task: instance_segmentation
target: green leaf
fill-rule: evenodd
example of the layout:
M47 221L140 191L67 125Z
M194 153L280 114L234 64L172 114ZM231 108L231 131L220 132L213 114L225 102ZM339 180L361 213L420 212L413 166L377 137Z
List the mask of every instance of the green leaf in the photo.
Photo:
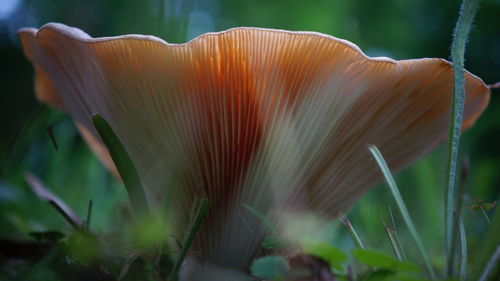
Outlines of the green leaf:
M324 260L328 262L331 267L337 270L342 270L342 265L347 259L347 255L342 251L333 245L323 241L310 239L305 239L300 243L305 253L315 256Z
M144 190L137 171L123 144L116 135L111 127L104 118L97 114L92 116L93 124L107 148L120 175L127 190L130 202L135 215L139 215L139 218L149 215L149 210Z
M268 256L262 257L254 260L250 268L253 275L260 278L267 279L273 279L282 277L287 269L287 263L282 257L278 256Z
M391 270L396 271L413 271L418 272L420 268L410 262L404 261L400 261L391 256L371 250L361 249L353 249L353 256L366 266L379 268Z

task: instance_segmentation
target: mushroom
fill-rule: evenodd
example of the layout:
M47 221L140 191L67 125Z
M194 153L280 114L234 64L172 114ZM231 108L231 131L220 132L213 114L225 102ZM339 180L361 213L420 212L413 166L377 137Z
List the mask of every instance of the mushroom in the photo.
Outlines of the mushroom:
M93 38L78 29L50 22L39 29L23 28L19 33L25 55L34 64L36 96L40 101L68 112L93 150L111 171L116 169L91 122L91 115L98 114L108 121L124 145L138 170L150 207L157 213L167 213L173 233L179 237L184 234L194 198L201 187L213 204L194 242L188 259L211 264L205 268L219 267L245 270L254 258L262 254L261 241L269 232L261 220L248 210L248 206L262 213L281 231L295 218L312 215L320 219L331 219L347 209L366 191L383 179L367 148L374 144L382 151L392 171L399 171L443 142L447 138L453 85L452 65L443 59L429 58L396 61L385 57L369 58L353 43L323 34L256 28L236 28L221 32L204 34L184 44L170 44L154 36L128 35L115 37ZM480 78L465 72L466 94L463 129L471 127L486 107L489 99L489 90Z

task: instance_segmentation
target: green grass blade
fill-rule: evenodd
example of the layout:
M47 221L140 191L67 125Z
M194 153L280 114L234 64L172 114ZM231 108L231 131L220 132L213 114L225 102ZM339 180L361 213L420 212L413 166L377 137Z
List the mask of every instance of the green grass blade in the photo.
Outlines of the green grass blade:
M491 222L488 215L482 206L480 206L480 210L483 215L483 218L484 216L486 222L487 222L490 226Z
M498 266L498 261L500 258L500 244L497 246L495 251L489 260L486 266L486 267L482 273L480 278L479 281L486 281L489 275L495 266Z
M384 227L389 240L392 248L396 257L399 261L403 261L404 260L399 249L397 242L394 236L394 230L393 230L389 227L385 225Z
M500 243L500 208L496 207L486 234L482 237L482 241L477 250L473 252L474 255L472 259L474 262L471 266L471 268L469 276L469 280L478 280L483 270L487 265L489 256L492 256L496 248Z
M470 32L473 20L479 4L479 0L463 0L458 20L455 28L451 50L451 58L453 63L454 75L454 88L452 109L447 150L446 172L447 178L445 188L444 216L445 220L445 242L447 262L447 277L453 276L453 264L452 245L454 229L453 222L453 214L455 210L455 190L457 175L456 177L460 136L463 117L465 94L464 87L464 57L466 41Z
M86 228L89 229L90 227L91 221L92 209L93 205L93 201L91 200L89 200L87 212L87 215L85 223Z
M459 276L461 281L465 281L466 280L467 270L467 243L465 231L465 228L461 219L457 216L456 218L458 227L460 246L460 274Z
M339 217L345 226L351 238L355 244L357 248L364 249L365 249L365 247L362 241L359 236L350 222L347 217L342 214Z
M264 214L254 207L247 204L243 204L243 207L253 215L259 219L263 224L272 234L272 235L276 235L278 234L278 230L268 218Z
M369 148L371 152L378 164L385 178L398 207L400 211L404 221L409 230L412 237L417 247L418 252L419 252L432 279L435 280L436 276L432 267L429 259L426 253L420 238L403 200L397 186L395 181L382 155L376 146L371 145Z
M466 184L469 172L469 161L466 155L462 161L460 176L460 181L458 185L458 193L457 191L455 197L457 200L455 206L456 206L454 214L455 214L454 228L452 235L453 240L451 242L450 255L452 259L451 262L455 265L454 257L455 259L456 251L458 248L457 243L460 242L461 244L461 235L458 223L459 217L462 213L464 201L466 196ZM459 268L463 268L462 266Z
M78 231L83 232L86 230L85 224L72 209L67 206L61 199L50 191L39 178L32 174L26 173L24 177L30 187L40 200L47 202L54 207L57 212L74 228Z
M149 215L149 209L143 187L136 169L131 159L122 143L116 135L111 127L106 120L96 113L92 118L93 124L107 148L120 175L126 188L128 195L134 214L140 218L142 218Z
M195 215L194 215L189 227L188 232L184 240L179 256L176 260L167 280L172 281L177 280L177 275L180 268L197 233L204 219L209 208L210 203L207 197L203 197L199 201L195 202L194 208L196 208Z
M391 207L389 207L389 211L393 228L392 229L393 233L392 233L397 243L398 248L402 256L402 260L406 260L406 255L402 244L400 239L399 238L395 223L394 218Z
M46 129L52 144L56 151L58 150L58 145L57 140L54 133L53 125L48 125Z

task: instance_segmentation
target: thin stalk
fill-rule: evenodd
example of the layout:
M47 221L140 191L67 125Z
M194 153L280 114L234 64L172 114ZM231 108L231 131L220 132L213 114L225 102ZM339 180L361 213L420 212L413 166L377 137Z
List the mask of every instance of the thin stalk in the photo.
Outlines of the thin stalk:
M447 178L445 189L444 215L445 221L445 242L447 261L447 269L446 273L447 277L452 276L453 272L453 258L451 254L451 249L453 238L453 214L455 206L454 201L455 197L456 175L460 137L461 127L463 118L464 102L465 97L464 86L464 57L466 41L470 32L472 23L479 4L479 0L463 0L458 20L455 28L451 50L451 58L453 63L454 75L454 87L453 100L447 150L446 172Z
M394 237L397 243L398 249L399 247L400 252L402 255L403 260L406 260L406 255L402 244L400 239L399 238L396 228L396 226L393 215L392 210L389 206L389 211L391 218L392 225L393 227L393 231Z
M472 259L473 263L471 262L468 276L469 280L478 280L482 274L487 265L489 257L491 257L499 244L500 246L500 208L496 207L494 212L491 218L491 226L490 224L487 231L481 238L481 243L475 249L474 254Z
M417 232L413 222L405 205L395 181L382 155L376 146L371 145L369 148L371 152L378 164L385 178L398 207L405 223L408 228L413 239L421 256L430 275L432 280L436 280L436 276L429 259L426 253L422 242Z
M247 204L243 204L243 207L253 215L258 218L269 231L275 236L279 235L278 234L278 230L268 218L264 214L254 207Z
M85 222L86 228L89 229L90 227L91 216L92 212L93 202L94 201L90 200L89 201L87 212L87 218Z
M365 249L365 247L362 241L359 236L350 222L347 217L342 214L341 213L339 217L345 226L348 232L351 237L357 248L364 249Z
M462 281L466 280L467 272L467 243L465 231L465 228L462 221L459 216L458 214L456 217L459 232L460 248L460 274L459 276L461 281Z
M396 240L394 236L394 231L389 227L385 225L384 226L385 230L389 240L392 248L395 254L396 258L400 261L404 260L403 259Z
M53 206L58 213L76 230L81 233L85 233L87 229L88 230L83 222L73 210L69 207L57 196L50 191L38 177L34 175L29 173L25 173L24 177L26 181L31 188L33 192L37 195L37 197Z
M480 209L482 213L485 218L485 219L490 226L491 222L488 215L485 211L483 207L481 206L480 205Z
M451 258L451 263L455 266L455 259L457 248L457 243L462 241L457 241L458 239L462 239L458 223L460 217L462 213L464 199L467 179L469 172L470 167L469 161L467 157L462 160L460 178L458 193L456 193L457 202L456 203L456 210L454 213L455 219L453 227L454 227L452 235L453 240L451 242L451 250L450 254ZM462 250L461 252L462 256Z
M177 259L167 280L172 281L177 280L177 275L180 268L196 235L204 219L209 207L209 201L207 197L203 197L200 201L195 203L194 207L196 208L196 212L188 230L188 233L184 240L179 256Z
M479 281L486 281L488 276L495 266L498 261L497 261L500 257L500 244L499 244L496 249L494 253L489 260L487 265L482 273L480 278Z
M120 271L117 281L123 281L126 276L131 266L135 260L139 257L139 253L137 252L132 252L127 258L121 268Z
M56 139L54 133L53 125L52 124L48 126L47 127L46 129L50 139L56 151L58 150L58 144Z

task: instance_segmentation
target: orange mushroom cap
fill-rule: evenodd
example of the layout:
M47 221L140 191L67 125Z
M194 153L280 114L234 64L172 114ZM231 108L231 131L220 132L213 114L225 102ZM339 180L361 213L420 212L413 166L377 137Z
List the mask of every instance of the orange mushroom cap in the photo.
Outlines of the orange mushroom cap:
M445 60L429 58L397 61L387 58L369 58L353 43L318 33L252 28L238 28L202 35L185 44L169 44L153 36L132 35L104 38L92 38L80 30L51 22L39 29L22 29L19 33L25 54L35 66L37 99L66 111L71 115L98 156L113 170L113 165L90 120L91 114L100 114L108 121L124 144L138 170L151 206L169 206L175 213L171 218L174 231L180 235L184 232L193 198L202 186L213 204L192 249L205 260L224 266L243 268L260 252L260 244L267 231L260 220L243 207L246 203L268 216L280 226L285 213L313 213L319 216L332 218L348 208L368 189L383 179L367 148L370 143L380 148L392 170L398 171L443 142L447 138L453 83L452 65ZM466 94L463 129L471 127L488 104L489 90L480 78L465 72Z

